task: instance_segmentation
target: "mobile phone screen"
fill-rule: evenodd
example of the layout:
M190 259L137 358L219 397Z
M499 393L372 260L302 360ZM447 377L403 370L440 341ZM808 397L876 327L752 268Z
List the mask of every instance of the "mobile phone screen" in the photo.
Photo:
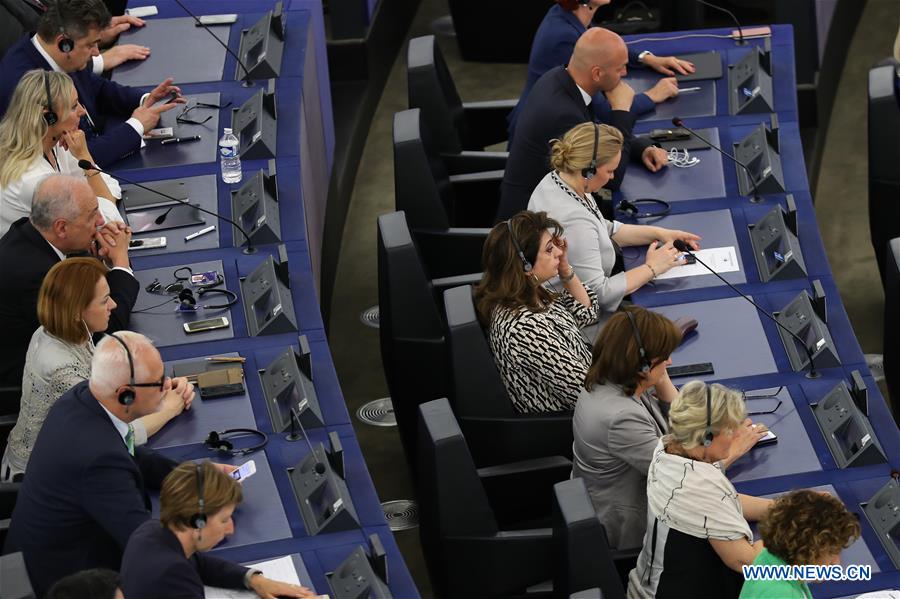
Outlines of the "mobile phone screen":
M256 468L254 460L249 460L249 461L240 466L239 468L231 473L232 478L238 481L242 481L256 473Z

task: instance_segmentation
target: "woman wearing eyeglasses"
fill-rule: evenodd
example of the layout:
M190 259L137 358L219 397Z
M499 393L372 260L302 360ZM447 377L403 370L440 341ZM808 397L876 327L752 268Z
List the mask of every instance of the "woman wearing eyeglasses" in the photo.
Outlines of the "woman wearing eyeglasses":
M77 92L68 74L53 71L33 70L26 73L17 85L7 110L0 124L0 235L4 234L16 220L30 215L32 197L35 189L42 179L51 174L58 173L84 177L98 198L100 212L106 221L123 221L115 204L122 194L118 183L109 176L94 170L83 170L78 165L79 160L94 162L86 142L84 132L79 129L79 121L85 113L79 101Z
M648 505L647 526L636 568L630 572L627 596L631 599L697 597L738 598L743 583L742 566L753 564L763 547L762 541L755 541L748 522L763 518L773 504L772 500L739 494L723 472L720 463L731 455L739 431L745 426L746 410L741 393L719 385L693 381L683 387L673 401L669 413L669 433L658 441L649 460L646 489Z
M37 313L41 325L33 334L27 351L18 419L8 438L7 446L0 463L0 482L13 482L23 478L35 440L52 405L73 386L89 377L94 346L92 336L107 329L110 313L116 306L109 293L105 266L94 258L70 258L54 265L45 277L38 296ZM143 444L166 423L191 405L194 389L183 377L172 380L172 391L165 393L159 411L134 421L135 445Z
M574 407L590 362L590 346L582 335L581 328L596 322L600 310L596 294L582 284L568 261L568 246L561 226L543 212L522 211L494 227L486 239L483 250L484 275L475 292L475 302L480 321L488 330L489 341L500 375L516 411L537 413L569 410ZM562 289L544 286L558 276Z

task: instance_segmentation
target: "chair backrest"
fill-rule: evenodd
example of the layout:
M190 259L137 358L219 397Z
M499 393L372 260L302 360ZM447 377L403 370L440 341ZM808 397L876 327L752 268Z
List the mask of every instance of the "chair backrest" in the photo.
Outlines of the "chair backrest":
M476 314L471 285L448 289L444 293L444 303L448 329L447 342L449 364L448 373L454 410L459 417L478 416L512 416L516 414L499 374L487 339Z
M36 596L32 587L26 568L22 552L18 552L0 556L0 596L4 599L34 599Z
M900 315L897 310L900 305L900 238L895 238L890 241L887 252L885 274L885 285L883 355L885 376L889 394L891 398L900 398ZM895 421L898 421L899 401L892 401Z
M439 151L456 154L463 150L468 135L465 117L461 100L434 35L430 35L410 39L407 54L408 97L409 107L422 109L424 121L435 138Z
M408 222L412 229L444 230L450 227L450 217L446 211L452 200L452 188L447 170L439 154L434 151L431 132L423 125L419 108L399 112L394 115L393 132L395 194L395 208L407 213Z
M900 140L897 133L900 129L900 101L896 93L896 81L900 73L900 65L894 59L886 59L870 70L868 80L868 160L870 233L883 284L886 278L885 270L887 245L891 239L900 236L900 207L896 201L900 191Z
M498 533L499 528L466 443L447 398L443 398L420 404L419 409L419 471L420 539L429 565L433 587L440 589L448 588L443 566L446 561L443 554L443 538L469 535L488 536Z
M405 213L401 211L378 216L378 284L380 325L379 330L382 361L402 442L412 471L416 468L416 436L417 410L419 403L447 395L444 325L429 277L425 270L407 225Z
M612 557L605 530L598 518L583 480L576 478L554 484L553 517L553 540L556 563L554 569L554 590L556 595L565 597L577 592L599 587L606 599L624 599L625 592Z

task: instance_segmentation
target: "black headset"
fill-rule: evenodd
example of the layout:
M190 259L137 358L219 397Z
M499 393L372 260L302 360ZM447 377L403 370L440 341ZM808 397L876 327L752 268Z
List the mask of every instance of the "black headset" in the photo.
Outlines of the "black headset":
M525 273L530 273L533 269L532 263L527 259L514 234L511 225L511 219L506 221L505 220L512 243L519 257L523 264L523 269Z
M599 127L596 123L592 123L594 128L594 134L592 156L589 166L581 171L582 177L586 180L590 180L596 175L597 169L597 155L599 139Z
M236 428L223 431L211 431L203 443L208 449L237 456L246 455L259 450L266 446L268 439L267 434L257 429L243 428ZM244 448L236 449L231 441L225 438L227 436L236 437L254 435L259 438L259 443Z
M65 32L64 21L61 5L67 0L53 0L48 7L48 12L52 11L51 15L55 20L57 24L58 33L64 36L59 41L57 46L60 51L67 54L73 51L75 46L74 40Z
M48 126L54 126L59 120L58 116L53 109L49 78L48 72L45 70L43 73L43 78L46 95L46 112L43 116Z
M703 445L706 447L710 446L713 440L713 432L711 422L712 413L711 412L712 408L711 403L711 395L712 385L707 383L706 388L706 406L707 410L706 427L703 438Z
M635 318L631 311L627 309L623 309L631 325L638 350L641 366L640 373L646 374L651 370L652 365L646 354Z
M193 528L200 530L206 527L207 521L207 516L205 512L204 481L204 462L195 464L198 499L198 511L190 517L190 523Z
M616 207L616 211L632 219L649 218L657 218L665 216L669 214L671 210L671 206L669 202L663 200L652 198L641 198L629 201L623 198ZM639 206L642 204L661 206L659 210L651 212L641 212Z
M199 288L195 296L193 290L188 287L184 287L178 294L178 301L182 310L193 311L200 309L226 309L235 305L238 301L238 297L236 293L226 289L221 289L205 287ZM216 293L224 295L227 299L225 304L206 304L198 305L198 299L208 293Z
M127 406L131 405L135 399L135 393L134 388L136 384L135 377L135 371L133 358L127 345L122 339L113 333L109 333L110 338L111 337L121 344L125 351L127 357L129 368L129 384L130 388L122 391L118 394L117 398L120 404Z

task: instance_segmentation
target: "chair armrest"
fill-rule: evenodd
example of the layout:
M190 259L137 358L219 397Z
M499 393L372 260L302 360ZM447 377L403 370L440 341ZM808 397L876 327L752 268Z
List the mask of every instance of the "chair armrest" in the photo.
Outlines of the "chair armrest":
M443 154L442 156L444 163L449 175L454 175L486 171L501 170L505 169L509 153L505 152L463 151L461 153L455 154Z
M508 127L507 116L517 104L517 99L510 100L470 102L462 104L472 147L464 149L479 149L508 140Z
M471 596L488 597L507 596L521 593L524 589L552 577L552 528L513 531L502 531L490 536L465 536L457 535L445 537L443 553L448 563L444 565L459 575L448 580L448 596Z
M624 589L628 589L628 578L630 571L636 567L638 557L641 551L641 547L628 549L618 550L610 550L611 557L614 561L619 577Z
M447 208L449 220L453 227L492 227L495 218L500 197L500 187L503 177L504 171L499 170L449 176L449 181L453 189L453 201Z
M435 230L417 230L413 232L423 263L429 274L435 278L440 278L480 272L482 268L482 254L484 242L491 229L485 228L451 228L443 231Z
M15 413L19 411L22 390L20 386L0 386L0 414L4 414Z
M476 465L484 466L550 456L562 456L571 459L573 439L572 420L572 412L563 412L556 414L526 415L503 417L486 417L457 414L457 419L464 434Z
M512 528L530 523L546 523L552 511L553 485L559 482L570 478L572 466L569 460L560 456L553 456L478 469L478 473L500 528Z
M441 297L445 289L467 285L475 285L480 282L483 274L482 272L432 279L431 283L436 293L439 293Z

